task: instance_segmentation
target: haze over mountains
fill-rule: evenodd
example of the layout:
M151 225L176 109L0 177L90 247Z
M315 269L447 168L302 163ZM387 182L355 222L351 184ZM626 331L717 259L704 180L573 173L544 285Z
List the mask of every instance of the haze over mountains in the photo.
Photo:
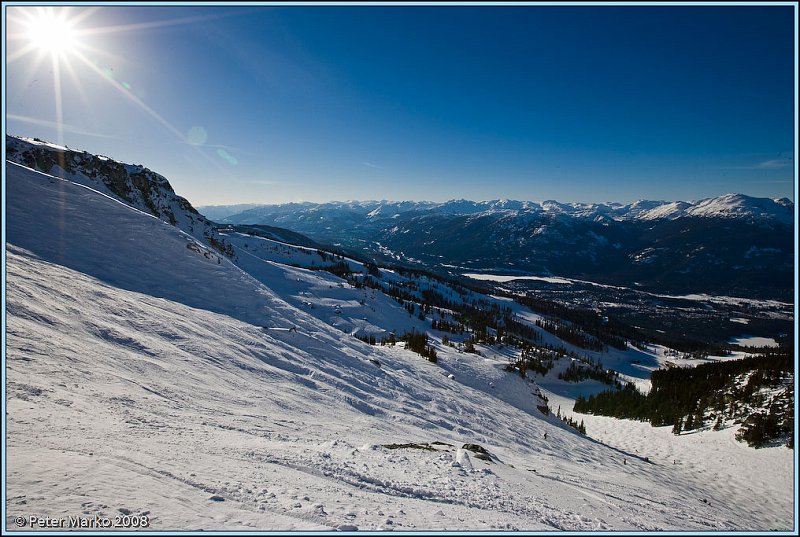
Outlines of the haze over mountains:
M732 355L678 358L675 350L641 341L635 345L579 347L568 336L576 334L598 343L591 334L504 296L489 296L429 275L370 265L316 248L278 242L250 230L218 228L173 191L167 180L150 170L42 142L7 138L7 445L8 529L18 514L109 516L124 514L149 517L150 529L327 530L527 530L740 531L788 528L792 523L792 451L782 445L756 450L735 439L741 423L720 412L721 431L704 426L681 436L643 423L572 413L574 395L600 392L610 385L592 377L572 382L558 376L572 369L615 369L618 379L649 389L649 372L678 359L686 367L749 355L742 347ZM400 337L408 333L425 335L427 359L402 344L371 345L359 339ZM551 368L543 374L519 369L523 345ZM776 386L752 388L766 407L794 381L787 376ZM587 421L588 436L558 418L566 415ZM560 336L536 324L546 320L561 329ZM380 211L361 220L381 220ZM747 374L735 386L750 385Z

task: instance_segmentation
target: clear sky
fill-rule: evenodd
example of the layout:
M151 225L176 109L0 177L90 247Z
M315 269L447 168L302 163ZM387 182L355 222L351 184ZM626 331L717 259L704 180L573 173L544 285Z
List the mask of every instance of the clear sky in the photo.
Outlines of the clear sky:
M6 133L45 139L150 168L168 177L176 191L196 205L370 199L442 201L455 198L577 202L632 201L639 199L692 200L734 192L763 197L794 197L795 35L793 6L356 6L161 6L38 8L6 6Z

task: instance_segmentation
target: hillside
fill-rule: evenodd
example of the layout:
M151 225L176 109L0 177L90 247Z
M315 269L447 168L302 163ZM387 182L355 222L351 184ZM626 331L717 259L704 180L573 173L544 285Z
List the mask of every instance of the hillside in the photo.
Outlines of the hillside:
M36 139L6 136L6 158L10 161L41 172L82 184L173 225L229 257L233 254L216 232L214 225L202 215L184 198L176 194L166 178L140 165L123 163L104 156L91 154L85 151L78 151Z
M365 279L371 268L357 262L235 231L221 236L235 253L236 264L177 227L88 186L7 163L7 476L9 529L18 512L47 513L52 516L146 514L154 529L395 530L740 530L786 527L791 523L790 451L775 451L754 460L750 470L771 478L755 487L762 502L750 502L751 490L743 486L721 487L692 471L700 459L678 466L642 454L587 438L540 409L544 400L537 382L506 370L513 347L477 343L478 355L441 343L442 331L430 330L438 359L435 364L398 345L370 346L351 335L428 331L432 319L455 321L454 314L410 313L396 300L321 269L345 266ZM400 273L380 270L380 281L416 293L431 289L453 298L454 307L481 298L432 280L410 279ZM651 355L630 349L604 355L630 367L631 357ZM536 321L537 315L509 305L521 318ZM549 343L570 346L549 333L544 336Z

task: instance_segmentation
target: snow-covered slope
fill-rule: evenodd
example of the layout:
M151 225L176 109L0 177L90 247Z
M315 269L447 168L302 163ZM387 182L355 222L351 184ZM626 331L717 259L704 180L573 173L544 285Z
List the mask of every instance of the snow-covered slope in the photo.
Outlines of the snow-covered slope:
M427 325L411 315L387 295L370 289L358 289L331 273L318 269L341 262L356 272L367 271L361 264L348 259L328 257L322 259L316 249L291 246L267 239L234 233L225 235L229 242L234 245L240 267L259 281L275 290L288 302L346 334L364 336L387 337L392 330L398 336L413 329L424 331Z
M786 198L776 199L756 198L740 194L728 194L718 197L701 200L685 210L685 215L700 217L741 218L774 219L786 224L792 224L794 220L793 203Z
M7 239L9 243L27 250L43 259L95 277L114 286L180 302L190 306L227 314L250 323L262 325L269 324L272 313L268 306L278 301L274 294L236 267L226 258L176 227L88 187L40 173L13 163L7 163ZM160 242L156 245L150 243L155 237Z
M211 222L197 211L186 199L176 194L166 178L140 165L122 163L107 157L95 155L82 151L77 151L36 139L6 136L6 158L11 161L36 170L88 186L175 226L190 235L211 246L224 255L230 256L231 252L227 244L220 238Z
M502 370L506 360L461 353L437 343L437 365L399 347L369 347L292 303L304 292L339 289L332 276L252 256L254 277L175 227L85 186L7 163L7 529L14 529L14 516L147 515L151 529L398 530L474 529L489 530L762 530L791 524L791 510L783 483L757 485L760 502L750 502L751 491L713 486L687 469L585 438L539 410L535 384ZM492 454L488 462L464 445L479 444Z

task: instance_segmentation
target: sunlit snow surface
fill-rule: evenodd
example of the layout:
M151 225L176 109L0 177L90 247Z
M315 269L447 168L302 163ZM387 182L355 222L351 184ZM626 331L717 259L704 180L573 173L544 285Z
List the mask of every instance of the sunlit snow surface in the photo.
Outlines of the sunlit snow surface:
M438 365L398 347L370 347L303 309L297 291L322 293L331 276L260 262L256 279L171 226L81 186L7 164L7 529L14 529L13 516L148 513L153 529L368 530L761 530L790 528L792 452L784 447L754 451L722 435L707 435L708 450L687 443L679 465L670 461L681 440L636 423L609 419L600 438L614 447L581 436L536 410L535 384L502 371L507 359L495 351L482 358L437 345ZM458 449L465 443L479 443L496 457L490 464ZM432 444L432 450L381 447L411 442ZM744 463L758 479L736 477ZM737 468L706 459L742 461ZM381 323L362 305L367 322Z
M479 280L484 280L500 282L506 282L516 280L529 280L542 281L550 283L565 284L571 284L573 280L555 277L534 276L500 275L473 273L464 273L463 276Z
M778 347L778 343L774 339L765 337L753 336L746 335L731 339L731 343L735 345L743 346L766 347Z

